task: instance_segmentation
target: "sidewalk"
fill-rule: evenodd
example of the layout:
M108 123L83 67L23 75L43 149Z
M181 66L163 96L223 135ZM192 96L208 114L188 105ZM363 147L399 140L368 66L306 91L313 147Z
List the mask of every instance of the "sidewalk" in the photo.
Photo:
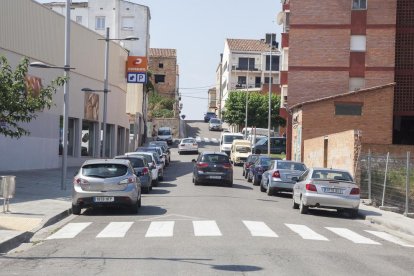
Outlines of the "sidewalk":
M29 241L32 236L39 230L58 221L71 213L71 202L72 182L73 176L77 168L67 168L66 190L61 190L61 169L36 170L17 172L0 172L0 175L16 175L16 188L15 197L10 200L10 212L3 214L3 199L0 200L1 205L0 210L0 254L17 247L21 243Z
M16 175L16 193L14 198L10 202L10 213L3 213L3 206L0 207L0 253L6 252L29 240L39 230L58 221L71 214L71 201L72 179L77 167L67 169L66 190L61 190L61 169L36 170L19 172L0 172L0 175ZM361 202L360 207L359 216L376 224L386 227L387 231L414 242L414 219L408 218L402 215L365 205ZM1 204L4 202L0 200Z

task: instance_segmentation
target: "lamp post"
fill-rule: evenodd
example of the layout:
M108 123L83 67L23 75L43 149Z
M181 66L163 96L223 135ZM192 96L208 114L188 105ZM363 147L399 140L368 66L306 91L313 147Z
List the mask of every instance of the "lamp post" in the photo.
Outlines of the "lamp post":
M109 62L109 41L113 40L122 41L120 40L125 40L134 41L139 39L138 37L128 36L130 37L122 38L109 38L110 27L106 27L106 34L105 38L97 39L100 40L105 40L105 57L104 68L105 66L104 73L104 88L102 92L104 92L104 100L103 121L103 129L102 150L102 157L106 156L106 137L107 107L107 92L109 92L108 87Z
M66 186L67 162L67 128L68 124L69 104L69 73L71 69L75 69L70 67L70 29L70 8L71 0L66 0L65 30L65 38L64 61L65 65L62 67L56 66L52 66L39 62L34 62L29 65L33 67L44 68L50 68L63 69L66 80L64 84L64 93L63 116L64 117L63 124L63 135L62 140L63 144L62 163L61 188L62 190L66 190Z
M245 131L244 135L246 140L247 140L247 136L248 120L248 101L249 83L249 59L248 57L247 69L246 86L246 95L245 118Z

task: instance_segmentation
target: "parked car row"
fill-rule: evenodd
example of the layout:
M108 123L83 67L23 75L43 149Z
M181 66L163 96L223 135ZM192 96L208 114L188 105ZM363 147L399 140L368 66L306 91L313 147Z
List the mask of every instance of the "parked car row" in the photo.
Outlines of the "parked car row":
M293 209L299 209L301 214L306 214L310 208L319 208L336 209L339 214L346 212L352 217L357 217L360 200L360 190L354 181L350 173L344 170L325 168L307 168L304 163L274 158L265 155L255 154L250 154L243 166L243 175L247 181L259 186L261 192L265 192L270 196L283 192L288 192L292 193Z
M130 208L133 213L137 213L141 205L141 193L148 193L164 179L164 170L171 163L170 150L166 141L156 141L150 142L147 147L138 147L135 152L129 152L122 155L116 156L112 159L98 159L85 161L80 168L74 178L73 182L72 213L76 215L80 214L83 208L98 206L126 206Z

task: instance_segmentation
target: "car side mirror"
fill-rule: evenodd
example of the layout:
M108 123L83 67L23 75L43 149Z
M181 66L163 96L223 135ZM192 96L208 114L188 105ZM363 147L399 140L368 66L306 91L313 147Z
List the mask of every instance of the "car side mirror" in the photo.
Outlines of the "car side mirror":
M196 160L194 159L191 160L193 161L191 162L196 163Z
M295 176L296 177L292 177L292 181L298 182L299 178Z

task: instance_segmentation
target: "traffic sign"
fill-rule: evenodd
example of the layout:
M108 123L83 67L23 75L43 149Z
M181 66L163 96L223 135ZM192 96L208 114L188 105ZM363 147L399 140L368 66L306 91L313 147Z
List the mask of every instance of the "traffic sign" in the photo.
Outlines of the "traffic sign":
M146 83L147 81L147 76L145 72L141 72L137 73L133 72L128 72L127 77L127 82L130 83Z

